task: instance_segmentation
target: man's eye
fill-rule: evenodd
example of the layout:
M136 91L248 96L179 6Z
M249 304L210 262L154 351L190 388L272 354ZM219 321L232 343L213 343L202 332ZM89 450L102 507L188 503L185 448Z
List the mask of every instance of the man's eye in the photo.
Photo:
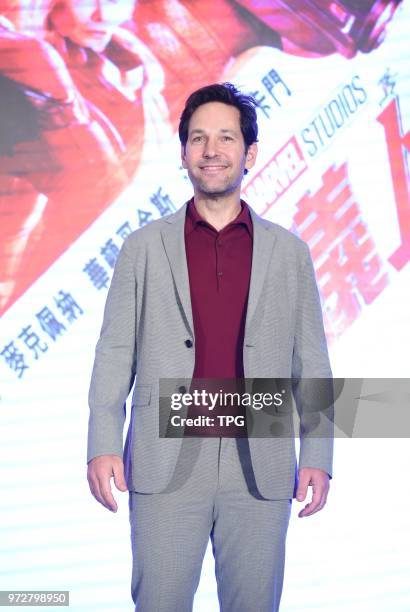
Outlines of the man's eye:
M192 138L192 142L198 142L203 138L200 136L196 136Z
M222 140L227 141L232 141L233 139L232 137L228 136L224 136L223 135Z

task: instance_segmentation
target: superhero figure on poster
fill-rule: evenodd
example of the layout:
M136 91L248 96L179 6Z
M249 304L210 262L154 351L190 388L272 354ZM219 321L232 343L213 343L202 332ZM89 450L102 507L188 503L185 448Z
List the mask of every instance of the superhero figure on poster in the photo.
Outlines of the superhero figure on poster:
M0 90L5 103L1 118L0 187L2 193L0 242L1 246L0 311L7 309L117 197L133 179L140 163L145 142L160 143L168 140L175 129L178 111L186 96L186 92L217 80L232 58L253 47L267 45L306 57L319 57L336 52L351 58L359 51L369 52L379 44L400 0L330 1L273 0L268 7L257 0L219 1L217 12L211 0L87 0L0 0Z
M1 117L1 183L2 199L1 212L3 219L1 234L2 254L1 305L4 310L62 253L128 185L138 167L145 136L146 108L163 123L166 119L166 107L159 93L161 71L158 63L148 49L130 32L118 26L133 13L133 3L87 2L53 2L47 10L38 4L32 9L36 18L41 13L44 27L41 37L18 31L14 25L23 25L30 9L20 4L17 10L6 12L1 23L0 48L1 88L6 110Z

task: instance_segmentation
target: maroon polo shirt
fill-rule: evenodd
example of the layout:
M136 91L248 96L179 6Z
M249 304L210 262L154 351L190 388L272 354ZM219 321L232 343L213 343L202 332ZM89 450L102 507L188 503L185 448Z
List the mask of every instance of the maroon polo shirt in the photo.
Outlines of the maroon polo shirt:
M195 337L195 364L193 379L215 378L226 379L244 378L243 360L243 341L251 271L253 240L253 225L247 203L241 200L241 211L235 219L219 231L201 217L192 198L187 205L185 225L185 243ZM185 435L214 435L235 436L244 432L244 428L232 426L228 429L215 424L211 427L185 427ZM200 414L211 417L214 413L206 407L189 406L187 417L194 417ZM236 387L228 381L223 388L224 391L236 391ZM204 387L193 381L191 388L203 389ZM238 406L233 412L243 414L243 409ZM216 388L206 387L216 393L222 386ZM233 414L232 410L225 410L226 414Z

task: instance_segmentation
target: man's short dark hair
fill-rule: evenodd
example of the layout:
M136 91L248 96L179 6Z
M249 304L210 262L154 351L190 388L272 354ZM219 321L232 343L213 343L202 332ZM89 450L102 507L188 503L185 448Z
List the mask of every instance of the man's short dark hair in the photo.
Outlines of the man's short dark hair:
M240 127L245 143L246 152L250 145L257 142L258 130L256 110L256 102L252 96L241 93L233 84L227 82L220 84L212 84L201 88L193 92L186 101L185 106L180 118L179 129L179 138L182 145L185 148L188 138L189 121L197 108L204 104L211 102L220 102L237 108L240 113Z

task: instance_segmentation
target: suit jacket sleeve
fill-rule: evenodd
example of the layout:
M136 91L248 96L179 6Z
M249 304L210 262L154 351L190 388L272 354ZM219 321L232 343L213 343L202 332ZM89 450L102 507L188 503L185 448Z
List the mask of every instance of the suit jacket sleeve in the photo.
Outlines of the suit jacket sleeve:
M300 442L299 469L306 467L318 468L327 472L332 479L334 425L333 388L332 375L323 323L321 304L312 261L308 247L304 242L304 250L299 271L298 296L296 307L296 325L292 367L293 394L300 419L300 426L299 430Z
M101 333L96 347L94 364L89 392L89 412L87 463L97 455L114 454L123 457L123 431L125 419L124 405L133 383L135 376L136 352L136 296L137 286L133 258L126 238L116 263L106 302Z

